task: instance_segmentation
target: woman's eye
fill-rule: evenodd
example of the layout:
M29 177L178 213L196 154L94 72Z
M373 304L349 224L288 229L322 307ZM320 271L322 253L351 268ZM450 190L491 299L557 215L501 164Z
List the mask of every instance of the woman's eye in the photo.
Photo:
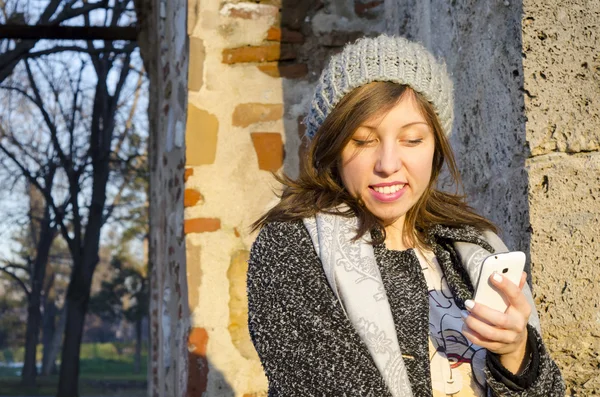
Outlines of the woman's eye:
M408 144L414 146L419 144L423 142L423 139L421 138L419 139L410 139L406 141Z
M366 140L352 139L356 146L365 146L371 144L375 142L375 140Z

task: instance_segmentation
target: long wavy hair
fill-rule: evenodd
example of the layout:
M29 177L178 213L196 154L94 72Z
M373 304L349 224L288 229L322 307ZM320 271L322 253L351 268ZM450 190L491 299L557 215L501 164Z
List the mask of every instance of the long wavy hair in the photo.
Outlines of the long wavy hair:
M299 220L323 212L359 218L356 240L372 230L380 231L372 234L373 244L382 244L386 236L383 222L369 211L358 197L353 197L343 185L339 170L342 151L360 125L373 116L388 113L406 94L413 94L418 107L434 134L435 142L431 179L427 188L415 205L406 213L402 239L407 246L427 247L427 230L438 224L453 227L473 226L480 230L498 231L494 224L474 211L466 202L462 190L462 184L451 147L432 105L420 94L407 86L389 82L373 82L357 88L343 97L317 131L301 164L299 175L295 180L284 174L274 176L283 186L279 202L259 218L252 226L252 230L257 230L269 222ZM435 187L445 164L448 169L449 175L456 189L454 193L443 192ZM346 204L347 210L337 208L342 204Z

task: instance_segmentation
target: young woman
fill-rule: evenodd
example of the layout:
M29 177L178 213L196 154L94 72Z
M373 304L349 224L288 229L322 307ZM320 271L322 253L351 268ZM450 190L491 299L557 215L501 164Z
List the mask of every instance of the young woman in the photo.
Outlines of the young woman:
M321 76L305 123L311 146L298 179L280 178L284 186L281 201L254 224L261 230L251 250L248 275L249 329L269 382L269 396L564 396L564 385L559 371L540 340L539 322L524 273L519 286L497 274L489 280L510 302L505 314L473 302L473 286L480 272L482 259L491 253L507 251L491 222L476 214L460 196L435 189L444 163L458 186L459 177L447 136L451 132L453 115L452 85L444 66L421 46L401 38L381 37L360 39L333 57Z

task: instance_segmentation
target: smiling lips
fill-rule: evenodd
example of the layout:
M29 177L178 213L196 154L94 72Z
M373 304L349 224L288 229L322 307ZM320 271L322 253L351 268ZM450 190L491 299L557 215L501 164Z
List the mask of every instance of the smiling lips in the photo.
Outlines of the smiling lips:
M388 183L373 185L369 186L372 196L377 200L383 202L392 202L397 200L403 195L406 190L407 183L394 182L392 183Z

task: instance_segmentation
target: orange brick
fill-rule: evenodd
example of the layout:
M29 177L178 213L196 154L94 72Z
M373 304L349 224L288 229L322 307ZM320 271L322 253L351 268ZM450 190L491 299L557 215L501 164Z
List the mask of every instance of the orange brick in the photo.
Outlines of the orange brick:
M186 168L184 172L184 182L187 182L188 178L194 174L194 169L192 168Z
M279 104L243 103L245 104L239 104L235 109L232 118L232 125L240 127L246 127L252 124L262 122L277 121L283 117L283 105Z
M197 218L193 219L189 219L184 221L184 233L187 234L192 233L213 232L218 230L221 228L221 224L220 219L214 218Z
M222 62L226 64L244 63L251 62L264 62L296 59L296 52L288 45L281 45L278 43L271 43L260 46L248 46L228 49L224 49L222 53Z
M208 340L208 334L204 328L196 327L191 329L188 339L188 380L186 397L200 396L207 390L208 371L209 373L208 361L206 357L206 351Z
M290 64L283 64L274 62L272 63L264 63L257 66L260 71L272 77L278 78L280 77L284 78L293 79L304 77L308 74L308 66L305 64L298 64L294 63Z
M284 28L280 28L273 25L267 32L267 40L274 41L284 42L289 43L298 43L300 44L304 42L304 37L302 33Z
M277 133L252 133L251 135L253 144L258 158L259 169L274 172L278 170L283 165L283 144L281 134Z
M185 189L184 194L184 207L188 207L196 205L199 201L203 200L203 198L201 194L197 190L191 189Z

